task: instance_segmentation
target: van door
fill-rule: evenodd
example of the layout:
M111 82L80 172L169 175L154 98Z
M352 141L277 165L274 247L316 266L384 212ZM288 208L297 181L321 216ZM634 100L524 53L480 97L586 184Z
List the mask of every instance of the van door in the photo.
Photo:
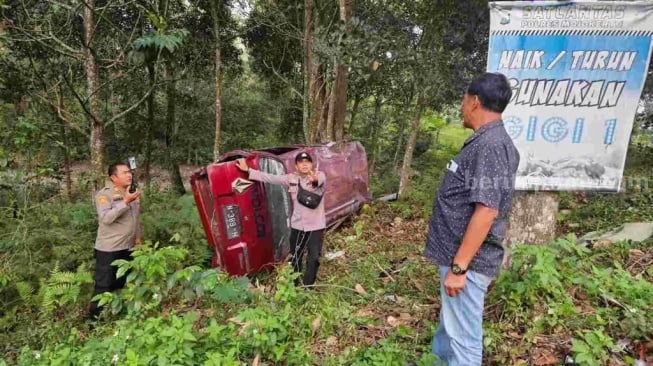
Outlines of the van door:
M290 233L289 218L291 211L291 199L287 189L282 186L267 183L263 183L267 206L270 213L270 224L272 232L272 240L274 247L274 257L276 262L280 262L286 257L289 252L289 237ZM260 157L258 160L259 169L263 172L271 174L280 175L287 174L284 165L280 160L270 157Z

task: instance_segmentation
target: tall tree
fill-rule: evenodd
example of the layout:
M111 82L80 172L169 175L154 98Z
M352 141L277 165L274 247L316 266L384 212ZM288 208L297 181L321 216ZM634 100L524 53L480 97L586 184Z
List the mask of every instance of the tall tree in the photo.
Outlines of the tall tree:
M154 30L135 41L135 46L136 50L142 53L145 66L147 70L148 85L150 88L147 104L147 117L145 145L145 178L148 185L150 181L150 168L152 160L152 141L154 136L155 123L154 119L155 111L155 92L157 85L157 71L159 63L168 62L168 69L164 69L164 74L168 77L166 81L166 95L175 94L170 88L174 88L174 84L169 77L171 60L176 50L180 48L184 38L189 32L184 29L175 29L170 27L169 15L170 5L167 0L160 0L152 10L148 12L148 18ZM167 118L174 118L174 115L168 115ZM173 122L166 119L167 123L175 123ZM173 110L168 112L174 112L174 107ZM168 108L172 107L168 104Z
M88 109L87 114L90 121L90 126L91 130L90 137L91 165L94 172L102 172L104 169L104 124L99 119L99 80L97 66L95 60L94 50L92 48L92 44L96 28L93 15L95 9L94 0L84 0L83 20L84 38L84 51L85 49L84 67L86 75L87 87L86 95L88 102Z
M96 177L102 176L104 169L105 128L110 125L138 107L146 98L148 94L139 96L125 106L112 106L107 103L109 92L113 86L132 74L134 70L125 69L125 55L131 48L135 31L142 23L141 17L142 8L134 7L132 3L120 1L98 4L91 0L80 2L48 2L30 1L19 4L20 0L11 0L10 11L2 13L12 37L12 49L24 54L26 49L19 44L24 43L48 50L37 58L39 63L47 59L65 59L68 66L65 76L60 79L83 112L88 123L85 129L88 133L92 171ZM106 113L110 110L121 108L121 112ZM76 109L67 104L69 112ZM83 84L84 93L79 92ZM110 75L121 75L114 78Z
M224 2L220 0L211 0L210 3L211 15L213 22L213 28L212 28L215 45L214 53L215 97L215 101L214 105L215 111L215 136L213 153L214 151L214 161L218 160L220 153L221 134L222 114L222 99L223 77L222 54L221 50L222 46L221 33L221 23L226 16Z
M339 57L336 57L334 69L334 75L327 126L327 139L334 141L339 141L343 139L346 116L347 98L347 66L345 63L346 52L339 52ZM339 0L339 8L340 20L344 26L344 31L340 37L346 37L350 36L352 26L351 25L353 0ZM338 42L343 46L345 42ZM344 51L344 47L340 49Z
M304 90L303 128L305 137L308 144L314 143L317 135L317 131L321 114L320 107L321 103L319 99L320 90L323 86L320 80L319 73L319 67L315 60L314 49L315 17L315 5L314 0L304 0L304 31L302 39L304 58L303 66L305 75Z
M414 148L417 140L417 136L420 128L420 121L424 111L425 105L423 97L421 95L416 104L416 110L411 123L411 129L404 156L400 176L400 183L398 191L398 197L404 196L408 186L409 175L410 175Z
M232 44L237 35L237 25L232 16L231 9L231 1L227 0L208 0L212 26L213 43L214 79L214 85L215 93L214 97L215 129L214 146L213 150L214 156L214 160L217 161L220 154L221 138L223 114L223 87L225 68L225 49L232 48Z
M166 82L165 94L166 96L166 114L165 133L166 165L170 173L172 187L175 192L182 195L186 192L180 172L175 146L179 127L176 120L176 82L174 79L172 61L168 60L165 64L163 75Z

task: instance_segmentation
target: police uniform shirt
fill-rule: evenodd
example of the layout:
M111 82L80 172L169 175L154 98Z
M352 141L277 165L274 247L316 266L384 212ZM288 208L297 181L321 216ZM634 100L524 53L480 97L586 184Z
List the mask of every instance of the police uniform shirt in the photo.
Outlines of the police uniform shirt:
M124 200L124 190L108 182L106 186L98 192L95 197L95 204L97 209L99 226L95 245L95 249L106 252L113 252L132 248L135 244L137 238L142 238L142 226L140 223L140 205L138 199L131 202L128 206Z

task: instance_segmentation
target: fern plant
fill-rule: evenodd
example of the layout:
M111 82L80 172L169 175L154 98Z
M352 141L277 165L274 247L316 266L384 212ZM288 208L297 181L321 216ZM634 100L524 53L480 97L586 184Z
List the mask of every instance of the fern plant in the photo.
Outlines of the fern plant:
M33 286L28 282L21 281L16 283L15 286L20 298L25 306L38 306L38 298L35 290Z
M70 304L76 304L84 286L94 282L91 273L84 265L80 265L76 272L61 271L57 262L51 273L50 277L41 281L38 297L43 314L51 314L58 308Z

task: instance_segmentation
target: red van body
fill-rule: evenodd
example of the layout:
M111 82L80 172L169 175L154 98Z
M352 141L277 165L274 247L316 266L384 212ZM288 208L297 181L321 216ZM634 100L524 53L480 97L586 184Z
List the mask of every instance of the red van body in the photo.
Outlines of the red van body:
M367 163L365 151L359 142L349 142L338 147L334 145L298 145L250 151L233 151L221 156L218 161L194 173L191 178L192 189L209 245L213 251L213 266L222 268L231 275L243 275L256 273L284 259L289 252L289 235L288 218L292 209L289 193L285 187L249 180L247 175L236 167L235 159L246 158L249 167L273 174L287 174L295 171L295 155L304 150L312 156L315 169L325 173L327 179L324 196L327 227L339 220L358 211L362 204L371 200L368 185Z

